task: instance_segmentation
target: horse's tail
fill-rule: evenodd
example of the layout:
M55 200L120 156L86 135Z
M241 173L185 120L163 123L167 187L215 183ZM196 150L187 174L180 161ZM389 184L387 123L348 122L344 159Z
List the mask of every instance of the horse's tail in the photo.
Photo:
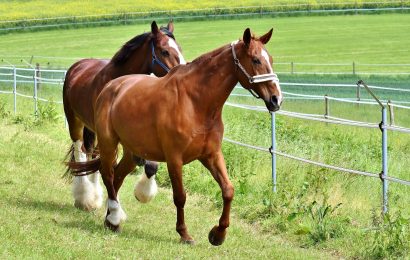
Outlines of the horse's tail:
M80 162L70 161L66 163L67 167L67 172L74 176L82 176L89 175L99 170L101 165L101 161L100 157L97 157L93 159L85 162Z
M72 181L73 174L72 176L71 171L68 165L68 163L75 162L74 151L74 144L71 144L71 145L67 152L63 161L66 165L67 167L65 172L62 177L68 179L66 180Z
M72 144L69 149L65 157L64 161L67 168L63 176L63 178L65 178L71 181L72 181L72 177L77 176L82 176L91 174L94 172L98 171L100 166L100 160L99 156L94 159L90 161L84 162L75 162L74 151L74 144Z

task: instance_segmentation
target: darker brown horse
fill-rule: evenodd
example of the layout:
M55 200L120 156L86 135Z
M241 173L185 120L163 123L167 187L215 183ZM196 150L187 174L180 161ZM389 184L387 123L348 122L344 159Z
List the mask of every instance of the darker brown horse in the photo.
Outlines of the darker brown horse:
M142 75L131 75L118 78L108 83L97 99L96 108L95 126L100 148L100 157L85 163L74 163L70 165L73 170L79 172L100 170L108 193L108 207L105 225L114 230L119 228L123 212L116 196L129 170L126 166L132 163L132 156L136 155L145 159L166 162L173 190L173 197L177 212L176 229L184 243L192 243L193 239L189 234L184 221L184 208L186 197L182 179L182 166L194 160L199 160L210 172L222 190L223 210L219 222L209 233L209 242L214 245L221 245L225 239L226 231L229 225L231 202L234 195L234 189L228 177L225 163L221 148L224 128L221 116L224 103L238 82L257 97L262 99L270 112L278 110L282 101L282 95L277 77L271 68L272 58L263 46L271 39L272 30L259 38L252 36L249 29L245 29L242 40L229 44L202 56L187 65L175 67L164 78L154 78ZM117 166L112 165L116 156L118 143L122 144L124 151L123 157Z
M68 122L70 136L73 142L71 157L71 161L87 161L86 155L82 150L82 144L89 155L94 145L94 105L99 94L107 82L118 77L129 74L148 74L153 73L157 76L163 76L173 67L181 63L186 63L175 40L173 33L174 27L171 21L167 26L159 29L155 21L151 25L151 32L141 34L128 41L115 55L111 60L89 59L83 59L71 66L67 73L63 90L64 111ZM90 179L86 176L75 177L73 184L73 195L76 207L87 210L98 208L102 205L102 191L99 181L99 174L95 173ZM147 180L157 171L156 163L148 162L145 167L146 173L148 177L142 180L151 185L155 184L154 178Z

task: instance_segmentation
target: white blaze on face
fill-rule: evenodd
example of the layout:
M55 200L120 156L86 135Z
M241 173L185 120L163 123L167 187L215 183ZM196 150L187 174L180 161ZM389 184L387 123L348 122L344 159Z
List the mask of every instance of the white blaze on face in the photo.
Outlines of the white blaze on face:
M262 49L261 55L264 57L269 67L270 73L273 73L273 71L270 61L268 53L267 54L266 50ZM277 98L279 106L281 103L283 98L279 82L277 80L275 83L278 89L279 95Z
M168 43L169 46L175 49L178 54L179 58L180 64L186 64L186 62L175 41L171 38L169 38Z

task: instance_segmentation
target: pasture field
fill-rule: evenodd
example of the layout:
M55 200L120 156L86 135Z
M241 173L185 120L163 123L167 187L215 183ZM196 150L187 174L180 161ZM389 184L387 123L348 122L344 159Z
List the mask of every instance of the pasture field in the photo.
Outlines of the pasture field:
M377 0L319 0L315 1L299 0L281 0L273 2L266 0L259 1L251 0L229 0L221 2L208 0L204 1L195 0L193 1L156 1L150 2L139 0L134 1L118 0L112 5L103 0L91 1L61 1L57 4L51 0L30 1L30 2L22 0L14 1L0 0L0 21L4 21L39 18L46 18L70 16L74 16L116 14L135 12L160 11L198 9L211 8L219 8L247 6L286 5L290 5L288 8L279 8L286 10L298 9L298 7L292 5L310 5L314 8L323 4L328 8L328 3L334 4L341 8L351 7L353 6L360 7L365 3L371 6L390 6L394 5L401 6L409 4L408 1L394 1L390 3Z
M289 62L308 63L303 66L303 71L312 72L323 72L334 71L334 66L308 66L312 63L358 63L358 70L370 72L409 72L409 66L369 67L359 64L409 64L410 56L408 49L410 45L410 15L404 14L384 14L379 15L320 16L312 17L290 17L213 21L179 22L175 22L175 36L180 45L187 60L191 60L204 53L241 37L245 28L250 27L257 35L261 35L273 27L274 33L267 47L274 58L274 63ZM110 58L121 47L123 43L142 32L150 30L149 22L144 25L116 26L100 28L89 28L55 31L49 31L0 35L0 64L9 62L18 65L25 65L21 58L33 64L38 63L43 67L66 68L80 58L92 57L101 58ZM289 64L285 65L274 65L274 71L289 71ZM351 67L346 67L346 73L351 73Z
M2 196L10 199L1 201L2 210L1 241L11 241L1 244L3 256L60 256L65 258L103 256L140 257L135 251L139 250L144 258L164 257L199 258L280 258L406 258L410 253L410 190L407 186L390 183L390 216L383 219L380 215L381 199L381 184L379 180L338 173L278 157L278 194L271 193L270 155L223 142L223 147L229 174L236 188L232 211L234 218L225 244L217 249L207 244L206 234L217 219L221 204L220 191L210 175L199 163L195 162L184 167L184 181L189 194L186 209L189 226L199 244L192 248L178 245L174 229L175 215L169 191L170 183L165 167L161 165L158 180L163 188L153 204L144 205L136 204L131 194L135 176L128 177L121 197L129 217L122 234L115 236L102 229L103 210L91 214L83 213L72 208L68 184L59 178L63 172L61 161L69 144L68 132L62 123L60 106L43 104L36 120L32 116L33 100L18 98L19 115L12 115L12 96L0 95L0 137ZM409 15L397 14L384 15L280 18L270 19L177 23L175 35L188 60L240 37L244 28L249 26L259 35L273 26L276 30L268 49L273 55L275 61L324 62L405 63L409 60L408 46L410 42ZM348 168L379 172L381 167L380 131L309 122L277 115L278 150L303 157ZM0 36L0 56L16 63L23 56L33 56L43 64L50 61L50 66L65 68L79 57L110 57L122 43L141 31L149 29L149 25L134 25L5 35ZM270 123L269 114L248 111L226 106L224 110L225 136L242 142L266 147L270 147ZM391 176L409 180L410 135L389 132L389 171ZM380 110L360 106L331 103L331 114L358 120L380 121ZM280 75L282 81L354 83L360 76ZM410 88L408 76L365 76L365 81L369 84L390 87ZM323 113L323 104L310 101L285 101L283 109L300 112ZM61 87L43 87L40 94L61 101ZM410 96L376 91L383 98L410 101ZM399 111L400 124L410 127L410 118L408 111ZM231 97L229 101L262 105L260 101ZM307 93L307 88L282 88L287 91ZM333 89L334 96L356 94ZM312 94L324 94L322 89L310 89ZM159 210L166 215L166 220L153 213ZM21 91L31 92L30 86L22 86ZM57 59L45 58L41 59L36 56L61 57ZM53 241L41 239L46 233ZM152 228L145 223L152 217ZM10 87L1 82L0 89ZM9 218L12 213L21 218Z

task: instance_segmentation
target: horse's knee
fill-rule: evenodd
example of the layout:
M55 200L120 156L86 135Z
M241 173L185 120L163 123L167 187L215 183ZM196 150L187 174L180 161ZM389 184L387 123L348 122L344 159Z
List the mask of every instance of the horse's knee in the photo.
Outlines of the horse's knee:
M230 184L226 186L222 189L222 196L224 201L229 202L233 200L234 194L234 188L232 184Z
M177 194L179 195L174 194L173 201L174 199L174 203L177 208L183 208L185 204L186 200L186 193L184 192L181 194Z

